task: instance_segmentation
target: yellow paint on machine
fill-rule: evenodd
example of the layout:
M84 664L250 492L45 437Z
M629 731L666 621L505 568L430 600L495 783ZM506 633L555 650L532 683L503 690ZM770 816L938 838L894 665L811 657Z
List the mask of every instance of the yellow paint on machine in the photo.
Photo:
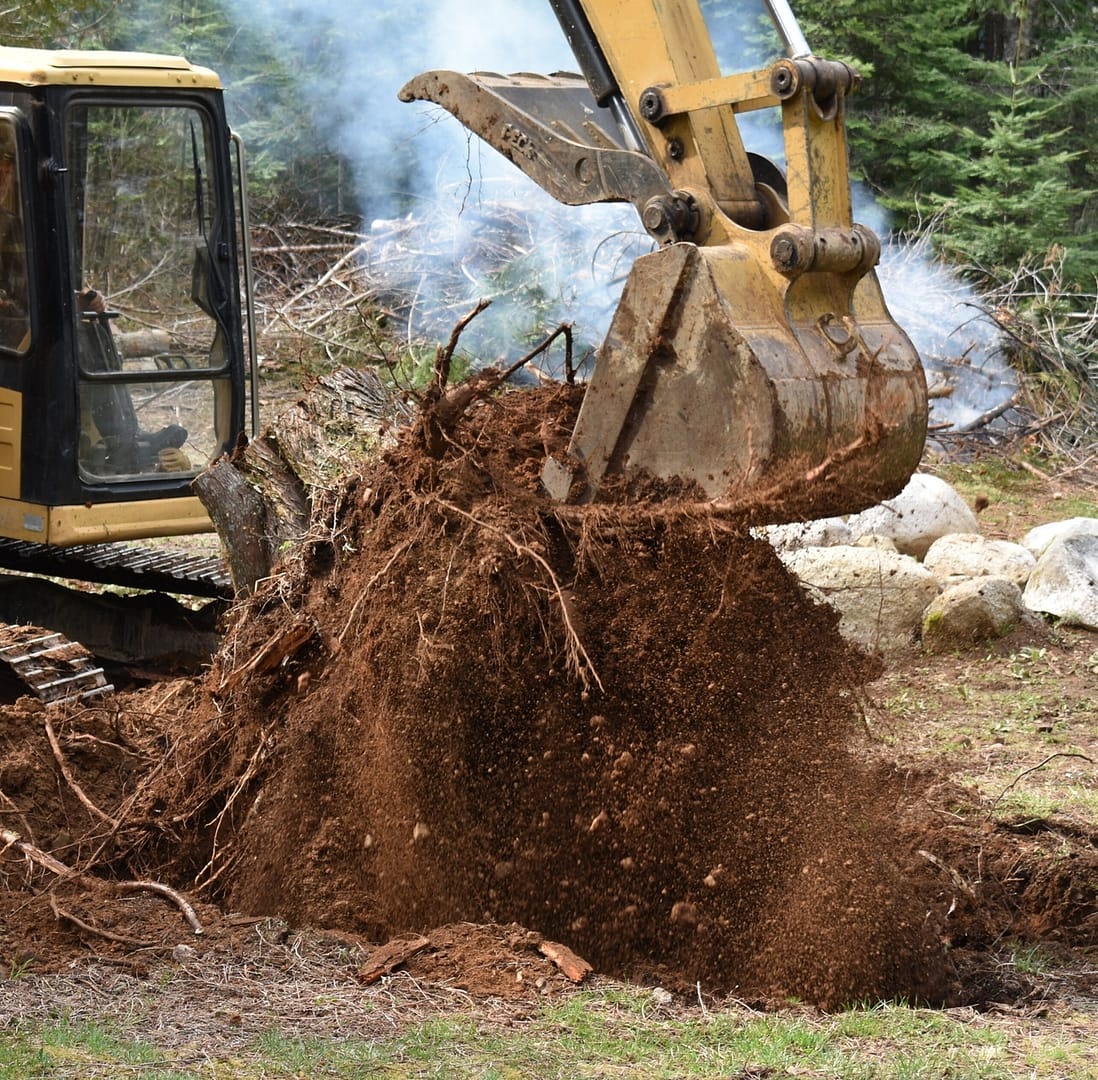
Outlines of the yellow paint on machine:
M0 498L9 499L19 498L20 490L21 445L22 439L22 394L9 389L0 388Z
M213 526L199 499L190 496L126 502L51 507L9 498L0 498L0 535L33 542L53 544L59 547L211 532Z
M80 50L46 50L0 47L0 81L30 86L55 85L72 85L118 87L188 86L219 89L222 85L219 76L209 69L193 65L183 57L151 53Z

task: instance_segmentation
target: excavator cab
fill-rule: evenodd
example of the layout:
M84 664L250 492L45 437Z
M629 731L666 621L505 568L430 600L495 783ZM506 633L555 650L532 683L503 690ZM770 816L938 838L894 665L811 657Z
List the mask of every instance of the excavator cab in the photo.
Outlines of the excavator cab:
M920 460L926 431L926 385L917 352L889 314L874 272L881 244L871 230L853 221L844 122L846 102L859 83L853 68L813 56L785 0L765 0L765 9L713 0L550 0L583 76L438 72L418 75L401 90L401 99L432 101L444 107L562 203L630 202L658 249L635 261L589 381L567 452L547 458L541 480L552 498L575 503L630 500L662 493L722 507L753 507L756 521L790 521L856 511L899 492ZM763 127L745 122L764 109L777 118ZM747 148L747 127L767 144L759 150Z
M60 546L208 531L213 527L189 484L208 463L234 446L247 425L248 371L241 290L243 157L234 151L216 75L178 57L100 52L0 49L0 153L12 152L12 180L0 194L0 452L0 535L16 541Z

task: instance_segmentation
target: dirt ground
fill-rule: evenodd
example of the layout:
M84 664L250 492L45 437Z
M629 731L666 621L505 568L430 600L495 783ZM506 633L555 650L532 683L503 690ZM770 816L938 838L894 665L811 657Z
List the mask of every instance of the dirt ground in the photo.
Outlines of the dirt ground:
M971 656L866 658L841 641L834 613L811 602L745 520L721 520L665 505L574 515L549 508L537 492L537 463L564 436L547 419L569 406L524 394L473 410L439 460L410 438L328 496L309 536L282 571L233 612L222 648L205 677L157 684L93 704L48 710L28 698L0 710L0 817L6 845L0 865L0 965L22 978L4 990L12 1015L34 1008L34 995L79 996L80 980L132 986L168 965L193 973L174 1008L199 1008L237 1032L292 1004L285 974L347 987L402 975L444 993L521 1002L542 999L600 975L763 1004L795 998L831 1009L858 1000L896 997L940 1005L1018 1004L1051 992L1096 997L1098 834L1094 819L1056 809L1008 815L1004 798L1048 750L1048 768L1077 766L1081 792L1095 791L1094 663L1098 642L1087 634L1037 634L997 643L980 663ZM1057 684L1014 731L997 731L1018 664L1053 668ZM1061 960L1056 988L1001 963L1004 942L1051 949ZM217 968L249 971L228 997Z

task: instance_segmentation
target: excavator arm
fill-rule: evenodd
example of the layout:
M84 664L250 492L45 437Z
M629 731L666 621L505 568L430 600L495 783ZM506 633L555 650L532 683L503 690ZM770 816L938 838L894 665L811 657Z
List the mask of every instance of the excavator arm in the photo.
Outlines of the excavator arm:
M849 65L813 57L785 0L765 0L786 55L760 70L723 74L699 0L550 0L584 76L544 77L428 72L410 81L400 97L439 103L563 203L630 202L659 248L635 262L595 365L566 455L547 460L541 479L554 499L581 503L626 498L657 489L735 507L754 505L757 519L785 521L856 511L899 492L920 460L926 431L926 386L917 352L887 310L873 269L880 256L879 238L852 218L844 112L859 77ZM746 149L738 116L765 108L780 110L785 170Z

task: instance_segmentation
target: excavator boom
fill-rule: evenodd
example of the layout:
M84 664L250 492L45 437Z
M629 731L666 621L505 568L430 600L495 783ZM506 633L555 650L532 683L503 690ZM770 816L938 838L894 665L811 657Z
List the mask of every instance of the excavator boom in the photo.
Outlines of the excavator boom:
M764 520L785 521L856 511L899 492L920 460L926 431L926 385L917 352L888 312L874 271L881 245L869 228L853 223L844 118L846 100L859 83L850 66L813 57L785 0L766 0L780 53L767 66L745 72L724 72L699 0L550 0L583 73L583 79L428 72L407 83L400 97L438 102L563 203L630 202L658 248L635 262L595 365L566 455L546 460L542 481L553 498L580 503L634 498L658 490L734 507L753 505ZM746 148L738 117L764 109L779 110L784 169Z

